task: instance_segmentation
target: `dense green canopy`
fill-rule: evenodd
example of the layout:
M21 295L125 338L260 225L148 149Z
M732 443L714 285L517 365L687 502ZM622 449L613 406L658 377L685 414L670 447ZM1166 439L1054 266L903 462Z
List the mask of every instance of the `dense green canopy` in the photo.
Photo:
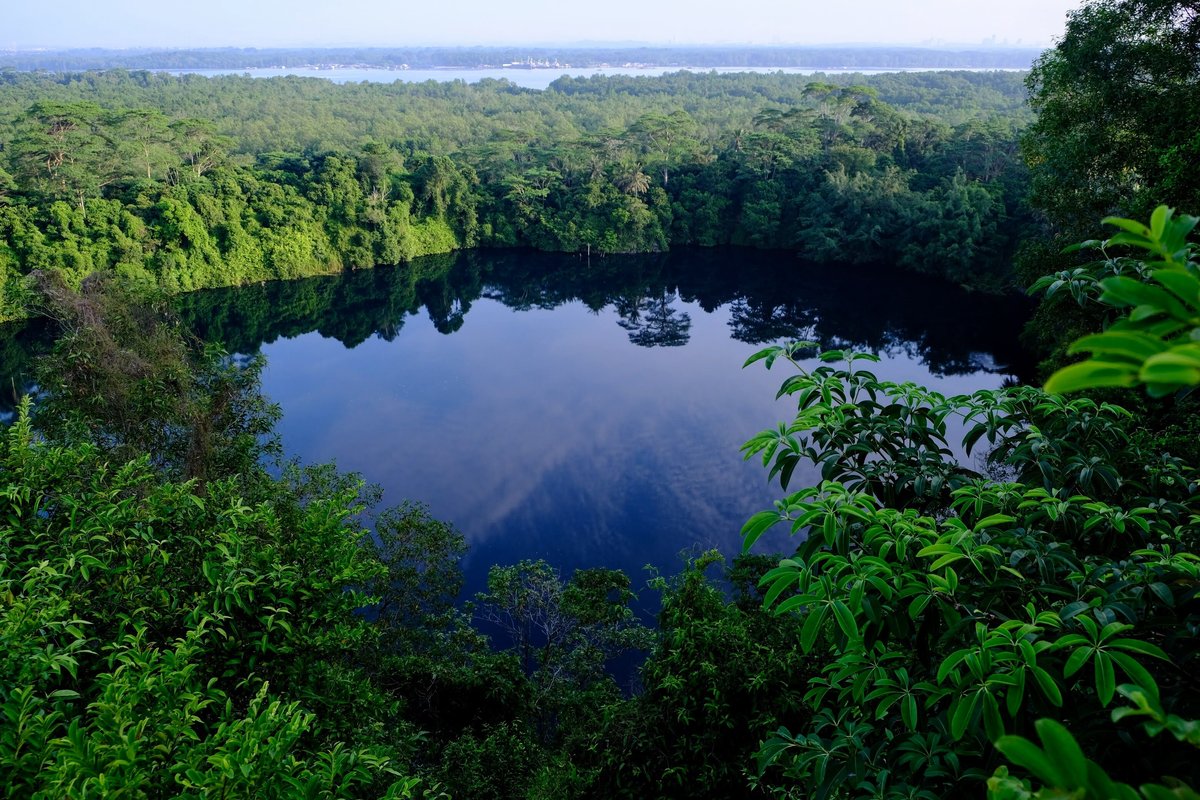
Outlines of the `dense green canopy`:
M1016 134L1024 120L1019 78L1009 73L942 73L811 80L807 76L674 74L658 78L560 79L545 93L520 89L506 82L338 85L315 79L201 78L115 71L54 76L4 73L0 87L0 319L26 313L20 277L33 269L58 270L72 284L96 269L120 273L174 292L371 266L478 245L600 252L659 251L678 244L736 244L792 250L811 260L845 263L888 262L993 292L1008 286L1008 258L1024 221L1024 172L1017 157Z
M1189 0L1092 0L1070 14L1065 36L1039 59L1029 77L1031 104L1038 117L1023 141L1034 175L1034 200L1056 221L1078 231L1108 212L1144 218L1158 202L1189 209L1200 208L1200 181L1196 171L1200 148L1200 6Z

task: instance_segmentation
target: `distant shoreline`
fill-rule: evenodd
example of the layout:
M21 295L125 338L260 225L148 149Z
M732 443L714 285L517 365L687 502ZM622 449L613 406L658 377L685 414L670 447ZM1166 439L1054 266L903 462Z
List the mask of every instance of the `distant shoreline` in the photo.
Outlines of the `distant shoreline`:
M690 66L613 66L538 68L472 68L444 67L411 69L355 67L325 68L287 67L203 69L160 69L143 71L180 76L194 75L206 78L229 76L248 76L253 79L266 79L292 77L322 80L340 84L363 82L376 83L462 82L472 84L487 80L506 81L522 89L545 90L562 77L583 80L594 77L637 77L650 78L682 72L698 75L719 74L782 74L800 77L820 75L874 75L892 73L946 72L1024 72L1019 68L903 67L884 68L730 67Z
M116 69L164 71L199 70L309 69L314 70L370 69L394 71L419 70L499 70L526 71L568 69L688 69L693 70L774 69L906 71L928 69L1028 69L1040 54L1041 48L1015 47L893 47L879 46L745 47L731 46L615 47L432 47L410 48L214 48L183 50L155 49L119 50L96 49L0 51L0 69L59 72Z

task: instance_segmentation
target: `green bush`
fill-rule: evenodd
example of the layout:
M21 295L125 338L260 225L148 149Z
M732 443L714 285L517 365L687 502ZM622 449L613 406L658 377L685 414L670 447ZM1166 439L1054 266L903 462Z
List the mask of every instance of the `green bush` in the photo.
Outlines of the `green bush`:
M26 405L0 441L0 544L0 628L5 646L0 654L0 712L4 721L0 758L9 796L95 797L119 795L270 797L412 796L415 784L395 757L398 740L381 697L356 706L359 745L336 744L343 730L331 685L352 681L358 699L370 697L369 682L348 656L362 649L375 634L354 610L367 601L351 589L380 568L362 557L361 531L349 523L354 497L347 491L301 505L297 492L282 481L274 497L248 504L233 481L212 481L202 497L193 483L164 480L144 458L116 465L90 444L52 445L33 436Z
M748 361L789 362L799 370L780 389L798 402L795 420L758 435L744 446L748 457L760 456L786 488L800 461L818 464L824 482L792 493L746 523L746 547L773 525L784 524L802 538L796 553L764 576L765 603L784 617L800 617L801 647L826 663L804 696L814 721L800 729L781 727L760 751L760 768L830 797L844 787L877 797L940 797L972 790L999 760L991 741L1029 730L1033 720L1049 714L1070 721L1086 749L1130 772L1173 768L1180 753L1169 745L1146 750L1101 723L1120 682L1162 686L1167 706L1195 707L1200 697L1180 674L1197 661L1195 594L1200 581L1200 561L1191 549L1193 469L1166 454L1147 450L1125 410L1086 399L1068 400L1023 386L949 398L916 386L882 381L856 364L874 358L826 352L815 369L801 368L804 345L765 349ZM974 469L959 465L947 444L952 419L964 429L963 451L987 444L987 455Z

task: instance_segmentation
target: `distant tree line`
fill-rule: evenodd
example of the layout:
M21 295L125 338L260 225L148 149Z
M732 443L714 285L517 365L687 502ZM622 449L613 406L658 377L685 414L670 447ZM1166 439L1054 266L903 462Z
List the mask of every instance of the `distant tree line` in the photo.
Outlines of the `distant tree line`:
M547 47L504 46L494 47L223 48L106 50L97 48L42 51L19 51L0 54L0 68L59 71L121 68L134 69L241 69L280 66L291 67L320 64L350 64L387 68L405 65L416 68L497 66L531 59L587 67L633 63L647 66L848 68L961 69L1027 69L1041 51L1035 48L960 48L784 46L776 47L698 46L679 47L641 46Z

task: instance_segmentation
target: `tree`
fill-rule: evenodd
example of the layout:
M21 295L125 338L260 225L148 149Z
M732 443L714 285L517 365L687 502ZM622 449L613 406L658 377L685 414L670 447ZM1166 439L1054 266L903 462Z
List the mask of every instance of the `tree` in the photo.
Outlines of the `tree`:
M17 187L16 183L11 174L2 167L0 167L0 206L7 204L12 193L16 191Z
M1133 310L1101 333L1083 337L1072 344L1071 351L1092 353L1088 360L1061 369L1047 381L1047 390L1065 391L1142 385L1152 397L1187 392L1200 384L1200 349L1197 345L1200 298L1200 248L1187 240L1200 218L1184 215L1175 218L1173 210L1159 205L1147 226L1130 219L1110 218L1104 220L1122 231L1104 242L1090 241L1079 249L1131 247L1142 252L1134 257L1111 257L1075 271L1069 280L1051 276L1039 282L1039 287L1053 291L1067 287L1081 303L1098 294L1100 303ZM1022 736L1001 736L993 743L1010 761L1031 773L1044 787L1035 794L1031 781L1010 776L1006 767L999 767L988 783L990 800L1024 800L1069 794L1082 800L1196 798L1200 795L1177 777L1182 773L1173 768L1165 784L1143 784L1137 788L1111 779L1105 767L1088 758L1070 730L1054 720L1042 718L1034 725L1043 748ZM1114 724L1129 718L1140 720L1143 735L1156 738L1167 732L1178 742L1200 749L1200 721L1171 713L1171 706L1196 713L1176 696L1165 702L1159 684L1149 675L1126 672L1131 681L1115 688L1125 702L1110 714ZM1171 740L1162 736L1154 747L1172 748ZM1197 659L1193 640L1184 662ZM1185 542L1181 556L1195 558L1194 547L1189 550ZM1078 636L1080 645L1092 644Z
M40 428L58 440L90 442L120 461L146 454L165 475L198 480L199 485L223 475L256 476L262 456L275 451L270 434L279 411L258 392L261 357L239 362L184 336L165 301L140 292L110 274L97 273L85 280L79 293L69 288L57 274L40 272L34 275L43 313L58 323L63 333L53 353L38 366L38 381L43 394L35 418Z
M792 422L761 433L745 445L786 487L797 464L820 465L822 483L789 494L743 527L747 546L780 522L806 535L794 554L764 577L765 603L802 621L801 646L827 661L805 698L815 716L807 727L777 730L760 751L760 769L781 766L786 776L821 793L855 780L860 791L887 798L954 796L997 766L1000 754L1028 770L1048 788L1034 795L1029 783L998 769L989 785L996 800L1067 796L1088 798L1137 798L1137 792L1120 782L1170 775L1194 784L1200 778L1191 746L1200 744L1195 709L1200 693L1189 677L1200 658L1195 633L1200 611L1193 602L1199 579L1193 469L1146 425L1146 420L1095 398L1066 398L1025 386L949 398L913 385L882 381L854 365L873 356L824 353L815 369L802 369L783 383L779 394L796 397L797 414ZM1193 336L1200 318L1200 270L1187 239L1198 219L1158 208L1148 226L1124 219L1107 220L1122 230L1107 242L1090 244L1105 250L1132 245L1141 258L1109 258L1068 279L1047 280L1041 287L1134 308L1120 324L1083 339L1075 347L1095 355L1055 376L1048 390L1144 385L1158 395L1200 385L1200 356ZM965 432L961 447L968 454L983 444L987 449L973 467L958 463L947 446L948 422L958 418ZM798 362L812 344L766 348L747 362ZM1186 788L1141 787L1145 798L1194 797ZM1023 737L1035 724L1045 752ZM1143 731L1131 730L1125 719L1146 719Z
M760 769L778 766L794 781L824 795L851 780L864 793L883 798L958 796L978 786L978 771L990 772L998 757L988 742L1026 730L1032 719L1053 714L1079 728L1086 751L1107 754L1125 771L1164 770L1181 763L1179 748L1163 747L1148 752L1100 723L1122 683L1161 687L1163 707L1189 708L1198 700L1194 685L1181 678L1197 655L1191 629L1197 613L1188 599L1200 574L1187 521L1191 470L1130 429L1128 411L1089 400L1065 400L1025 386L950 399L917 386L880 381L866 369L832 367L845 353L822 355L823 365L787 378L780 392L798 399L795 421L761 433L745 445L787 486L799 461L820 465L822 483L786 495L773 509L752 516L744 528L747 547L777 523L805 536L796 553L762 578L766 604L801 619L801 647L825 664L804 698L814 716L802 730L778 729L760 751ZM989 444L984 473L957 464L945 444L949 419L965 421L964 449ZM750 360L795 362L803 347L767 349Z
M376 571L356 545L345 496L333 491L302 505L279 484L270 502L252 501L226 480L201 497L193 483L164 480L142 457L123 464L86 443L50 443L33 433L25 401L14 424L0 432L0 534L5 556L0 563L0 719L0 767L6 797L192 796L197 797L413 797L418 780L403 776L398 750L375 741L330 741L347 726L342 720L388 705L357 665L370 625L353 611L359 596L350 586ZM339 684L357 687L361 703L331 696ZM383 712L376 717L380 727L394 723Z
M102 133L106 124L104 111L97 104L84 102L64 103L46 101L33 104L25 114L25 132L13 141L14 161L22 184L51 196L73 200L83 210L87 198L98 197L103 189L127 172L117 157L111 142Z
M176 164L176 158L170 147L172 135L167 117L157 110L147 109L134 109L121 112L115 115L110 129L106 133L115 149L124 159L136 164L138 168L137 173L148 181L165 175L166 170Z
M1200 207L1200 179L1194 167L1200 152L1200 103L1200 6L1193 0L1091 0L1069 15L1065 36L1038 60L1028 78L1031 104L1038 117L1024 138L1023 147L1033 173L1033 201L1073 235L1086 231L1097 218L1116 211L1142 218L1158 203L1191 208Z
M650 178L643 172L639 163L633 162L619 164L619 171L614 182L622 191L631 196L637 197L645 194L650 188Z
M460 562L467 549L465 537L450 525L433 518L424 506L408 502L386 511L376 521L374 534L368 545L378 561L387 567L387 572L364 585L364 592L379 599L375 607L376 620L384 627L383 635L386 645L394 649L427 650L433 647L460 622L454 604L464 580Z
M663 594L655 646L640 673L644 691L606 713L603 725L582 760L598 762L599 769L592 796L697 798L768 797L779 787L766 780L748 790L753 754L763 730L800 723L807 717L803 696L816 660L804 654L799 646L801 627L796 619L780 619L763 608L755 583L773 564L766 556L744 556L714 579L705 574L724 560L713 550L688 561L683 572L673 578L653 577L650 584ZM730 602L728 588L734 589L734 602Z
M695 122L686 112L679 110L665 116L660 114L648 114L638 119L629 129L628 134L637 144L641 153L649 157L651 164L661 171L664 186L668 186L670 166L688 162L699 158L702 151Z
M215 126L211 121L191 118L172 121L169 128L174 136L174 147L182 154L183 160L195 177L200 177L221 164L225 159L230 140L216 132Z
M476 596L480 616L503 631L530 680L532 723L542 741L549 741L558 734L561 717L581 712L577 706L590 695L590 702L585 702L584 714L598 714L602 700L615 698L616 686L605 672L606 663L623 653L649 646L649 631L639 623L630 605L634 598L628 576L618 570L598 569L579 570L565 583L553 567L541 560L521 562L509 567L493 566L489 571L487 592Z

